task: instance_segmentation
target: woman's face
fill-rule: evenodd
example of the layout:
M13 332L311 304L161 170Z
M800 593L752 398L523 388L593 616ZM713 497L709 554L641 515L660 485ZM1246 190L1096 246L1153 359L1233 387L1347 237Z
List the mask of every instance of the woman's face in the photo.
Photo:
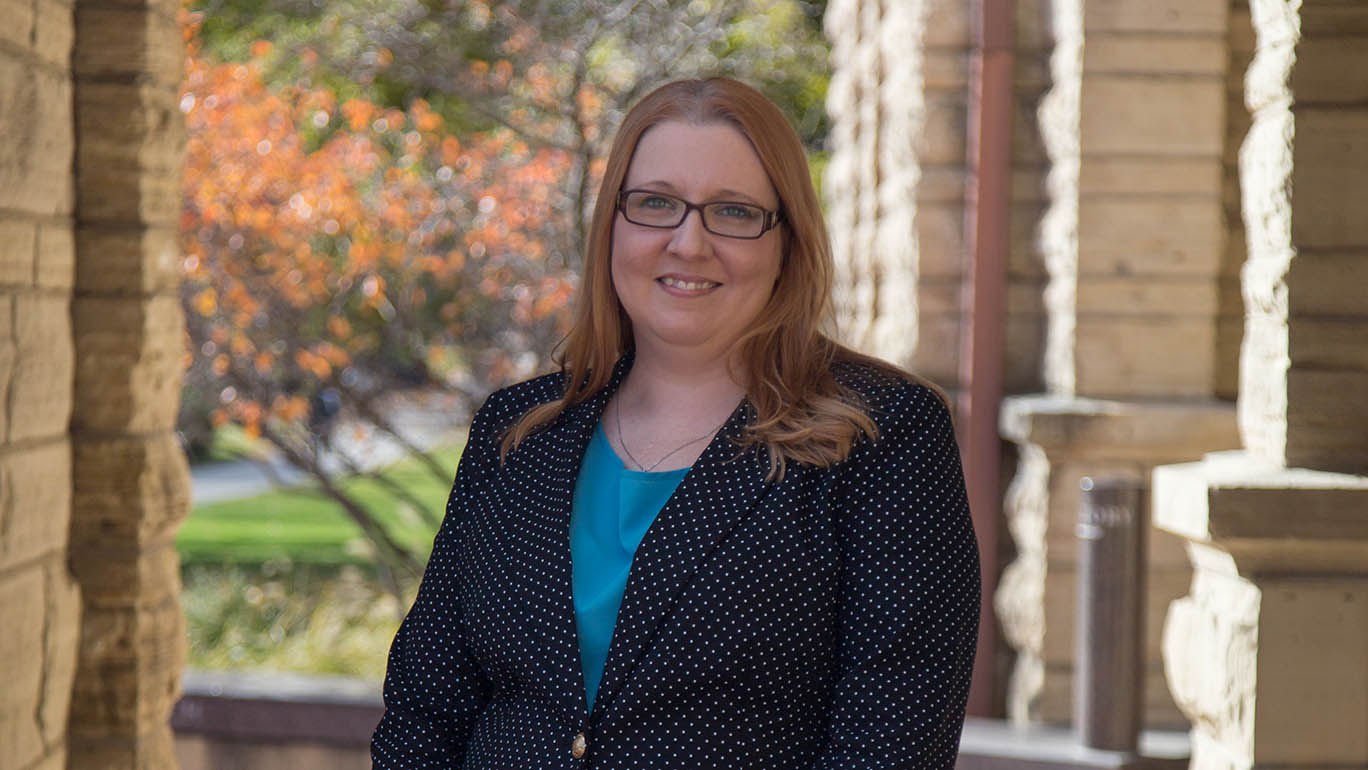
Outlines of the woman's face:
M637 351L683 349L718 357L725 356L745 328L763 310L778 277L782 258L782 237L777 227L756 239L742 239L713 234L704 228L699 210L690 210L681 225L667 230L632 224L618 211L613 227L611 271L615 291L632 323ZM778 197L749 141L731 125L718 123L699 125L670 120L653 126L640 137L622 189L657 192L697 204L721 201L750 203L772 212L779 208Z

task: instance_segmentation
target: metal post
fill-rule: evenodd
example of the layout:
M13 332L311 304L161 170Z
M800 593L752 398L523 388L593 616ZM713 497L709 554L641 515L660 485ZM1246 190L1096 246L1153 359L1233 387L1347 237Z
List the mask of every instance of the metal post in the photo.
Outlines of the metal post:
M1078 574L1074 684L1074 728L1081 743L1090 748L1136 753L1142 720L1144 685L1144 635L1146 547L1148 531L1148 496L1144 483L1136 480L1084 478L1079 482L1082 490L1076 532L1078 539Z

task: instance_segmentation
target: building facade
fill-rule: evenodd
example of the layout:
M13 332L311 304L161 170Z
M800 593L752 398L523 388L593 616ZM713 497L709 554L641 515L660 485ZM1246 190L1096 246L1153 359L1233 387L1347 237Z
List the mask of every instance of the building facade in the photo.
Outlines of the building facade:
M971 388L963 362L974 313L967 306L975 200L986 175L966 137L1007 136L1009 213L1000 224L1006 245L994 259L1005 277L1000 433L1014 474L1002 498L1002 525L1011 535L1000 578L989 582L1007 660L993 692L1012 721L1067 723L1071 716L1078 481L1088 474L1154 480L1148 575L1145 723L1153 727L1192 727L1195 767L1368 767L1368 644L1368 497L1368 409L1357 395L1368 385L1368 125L1368 4L1324 0L982 0L832 0L827 19L837 66L829 98L835 140L826 189L843 278L843 319L850 339L959 391ZM1001 127L976 123L983 107L984 9L1006 13L1011 34L1010 107Z

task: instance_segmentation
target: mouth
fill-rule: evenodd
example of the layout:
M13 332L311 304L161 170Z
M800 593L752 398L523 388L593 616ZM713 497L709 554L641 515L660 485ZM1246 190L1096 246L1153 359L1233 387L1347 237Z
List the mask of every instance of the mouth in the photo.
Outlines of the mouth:
M718 282L699 279L685 279L673 276L663 276L656 279L657 282L667 287L682 291L702 291L714 288L722 285Z

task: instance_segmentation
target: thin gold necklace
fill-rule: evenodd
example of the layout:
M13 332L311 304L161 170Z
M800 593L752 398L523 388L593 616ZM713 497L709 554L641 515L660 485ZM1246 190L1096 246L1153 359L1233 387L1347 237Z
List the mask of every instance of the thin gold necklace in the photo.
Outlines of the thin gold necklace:
M623 437L621 421L621 410L620 401L614 402L616 430L619 443L629 460L643 472L651 472L667 459L692 444L712 436L730 419L730 415L710 431L702 435L688 441L672 450L654 463L650 467L646 467L632 455Z

